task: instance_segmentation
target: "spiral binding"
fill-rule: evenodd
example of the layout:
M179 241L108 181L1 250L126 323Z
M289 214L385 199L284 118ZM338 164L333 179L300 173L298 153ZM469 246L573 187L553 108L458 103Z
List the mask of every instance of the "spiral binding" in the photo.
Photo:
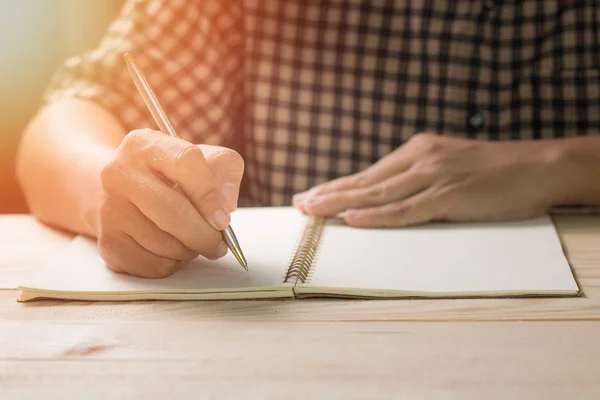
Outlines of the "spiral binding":
M301 239L296 251L290 262L288 269L284 277L284 284L295 278L295 284L300 283L304 283L312 274L311 269L315 260L321 236L325 223L325 218L321 217L312 217L307 223Z

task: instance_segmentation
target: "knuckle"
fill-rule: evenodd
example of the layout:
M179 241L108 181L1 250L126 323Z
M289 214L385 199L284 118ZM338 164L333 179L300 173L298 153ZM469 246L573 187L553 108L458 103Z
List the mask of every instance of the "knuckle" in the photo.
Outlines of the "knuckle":
M152 278L165 278L172 275L178 271L180 264L177 260L161 258L159 258L154 266L152 274Z
M150 129L139 129L137 130L132 130L126 135L118 149L118 153L125 157L134 158L149 151L155 141L151 139L157 133Z
M150 129L136 129L138 130L133 130L128 133L125 137L122 142L122 148L127 152L132 149L139 149L139 147L144 145L147 141L149 134Z
M384 184L377 184L367 189L367 196L372 202L378 203L386 201L389 191L388 185Z
M228 169L243 170L245 165L244 160L240 154L232 149L225 148L218 152L213 156L213 160L219 164L226 165Z
M408 140L415 148L424 153L427 154L435 153L440 147L439 136L431 133L424 132L415 135Z
M390 212L396 217L402 217L406 215L410 214L413 209L413 205L409 202L403 201L405 202L399 202L395 203L390 206Z
M176 153L175 158L175 164L177 167L186 168L194 165L203 160L203 154L201 150L196 146L192 144L184 145L181 150Z
M416 178L421 179L426 179L433 176L438 176L439 172L443 170L443 161L438 158L431 158L433 159L421 160L414 164L411 172Z
M367 172L361 172L356 174L349 178L351 180L351 184L356 187L361 188L365 187L368 185L369 181L369 176Z
M424 156L420 157L410 168L410 172L421 178L427 178L433 176L438 176L441 172L445 172L447 170L450 160L447 154L434 148L430 148L425 151Z
M100 174L100 178L102 186L106 189L109 189L114 184L117 177L121 169L118 160L112 160L101 169Z
M222 181L233 182L240 182L243 176L245 168L245 162L241 155L235 151L227 148L222 148L215 152L205 156L206 160L215 176L216 177L220 177Z

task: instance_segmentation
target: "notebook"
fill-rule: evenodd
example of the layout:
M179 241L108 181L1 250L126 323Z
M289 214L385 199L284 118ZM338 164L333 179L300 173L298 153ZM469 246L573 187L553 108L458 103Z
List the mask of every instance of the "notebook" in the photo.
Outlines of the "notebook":
M564 253L552 220L548 215L526 220L496 223L432 223L414 227L379 229L362 229L346 226L340 218L309 217L290 207L242 208L232 214L232 225L248 262L249 271L244 271L230 252L222 259L213 261L200 257L193 261L184 263L180 271L164 279L147 279L111 272L99 254L95 240L77 236L35 275L21 285L18 301L28 301L43 298L103 301L158 300L298 299L312 297L374 298L441 297L555 296L574 296L580 293L577 282Z

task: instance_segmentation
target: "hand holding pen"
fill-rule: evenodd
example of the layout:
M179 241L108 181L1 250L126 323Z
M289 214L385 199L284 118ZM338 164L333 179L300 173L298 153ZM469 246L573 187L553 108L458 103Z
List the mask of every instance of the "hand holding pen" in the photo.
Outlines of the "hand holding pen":
M242 158L234 150L213 146L197 146L168 133L172 128L153 94L151 91L141 93L152 114L162 113L165 118L156 121L163 132L147 129L136 130L128 133L121 143L112 162L103 169L101 178L105 196L100 212L99 250L111 269L139 277L156 278L169 276L178 270L181 261L192 260L199 255L212 259L223 257L230 248L242 266L247 269L246 261L230 226L230 214L236 207L238 193L244 167ZM138 89L142 87L143 76L133 75ZM135 65L128 62L130 72Z

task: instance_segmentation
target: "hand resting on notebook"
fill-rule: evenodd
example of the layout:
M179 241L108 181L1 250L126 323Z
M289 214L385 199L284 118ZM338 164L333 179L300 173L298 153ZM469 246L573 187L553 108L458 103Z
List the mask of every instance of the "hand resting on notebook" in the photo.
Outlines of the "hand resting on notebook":
M497 220L536 216L557 204L570 201L569 195L578 200L586 196L575 197L579 194L573 179L573 161L566 158L563 144L558 141L488 142L446 137L429 134L421 134L413 137L404 145L361 172L322 184L295 196L294 205L309 214L329 216L344 212L346 224L357 227L388 226L403 226L423 223L434 220L468 221Z
M211 259L220 258L228 252L220 233L230 222L230 213L236 208L239 188L244 166L242 158L234 151L220 147L197 145L148 129L129 132L117 149L115 158L102 170L101 177L105 195L99 211L100 227L98 237L99 251L111 269L140 277L157 278L172 275L178 268L179 262L194 259L200 254Z

